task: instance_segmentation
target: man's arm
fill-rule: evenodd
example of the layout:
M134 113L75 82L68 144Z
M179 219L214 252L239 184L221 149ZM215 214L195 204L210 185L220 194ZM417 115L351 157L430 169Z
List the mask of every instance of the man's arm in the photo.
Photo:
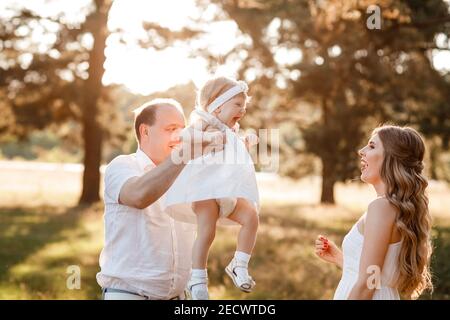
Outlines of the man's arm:
M120 191L118 199L120 204L141 209L146 208L157 200L168 190L189 160L199 157L207 150L210 152L214 150L216 152L223 150L225 139L224 134L218 131L205 133L199 132L194 132L194 128L189 128L181 138L181 143L177 149L173 150L171 155L164 161L155 168L139 177L133 177L125 182Z
M129 179L123 186L119 194L119 203L124 205L141 209L145 208L159 199L170 187L185 165L184 161L179 164L174 164L170 156L167 159L155 168L146 173L140 177L134 177Z

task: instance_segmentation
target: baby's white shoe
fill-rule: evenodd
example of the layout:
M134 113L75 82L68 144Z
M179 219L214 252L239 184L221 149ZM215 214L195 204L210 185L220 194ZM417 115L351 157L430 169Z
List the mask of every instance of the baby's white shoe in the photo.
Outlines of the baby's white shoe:
M187 299L192 300L209 300L208 285L208 278L190 277L192 278L188 281L186 289L186 293Z
M243 268L247 269L247 265L245 262L239 261L234 258L232 260L225 269L226 273L229 275L233 282L236 287L242 291L248 293L250 293L256 284L255 282L249 274L248 276L248 272L246 272L246 276L239 272L236 272L236 268Z

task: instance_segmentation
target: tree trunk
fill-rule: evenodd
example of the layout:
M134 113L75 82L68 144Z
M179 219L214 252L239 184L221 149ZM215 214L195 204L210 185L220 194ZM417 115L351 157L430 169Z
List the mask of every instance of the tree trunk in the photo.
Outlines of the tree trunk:
M334 174L335 174L332 160L325 158L327 157L322 157L322 182L321 199L321 203L331 204L335 204L334 197L334 185L336 181ZM329 122L329 117L328 102L327 97L323 97L322 102L322 109L323 115L322 115L324 126L327 127Z
M100 200L100 172L99 170L101 161L102 149L102 129L98 120L99 108L98 104L101 96L102 86L102 79L104 72L103 66L105 61L105 56L104 52L106 44L107 30L107 19L110 6L109 1L104 1L96 0L97 9L92 15L88 17L91 28L89 28L94 38L94 44L89 59L89 76L86 82L84 93L82 122L83 128L84 154L84 166L82 192L79 202L86 204L92 203Z
M429 155L430 157L429 165L430 171L430 178L434 180L438 180L437 168L439 155L439 148L436 139L431 139Z
M79 203L92 203L100 200L99 192L100 190L100 173L99 169L101 160L102 138L102 134L101 129L95 118L97 112L93 112L92 115L83 115L83 125L84 155L84 168L83 177L82 192ZM93 110L97 111L94 104Z
M336 182L336 180L334 176L334 172L332 162L325 160L327 159L322 159L322 184L321 199L321 203L329 204L333 204L335 203L334 196L334 186Z

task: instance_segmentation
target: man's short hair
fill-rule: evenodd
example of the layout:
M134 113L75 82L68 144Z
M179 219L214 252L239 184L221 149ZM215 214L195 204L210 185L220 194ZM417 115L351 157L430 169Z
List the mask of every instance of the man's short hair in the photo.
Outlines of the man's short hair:
M183 110L179 102L173 99L165 98L157 98L145 103L141 106L133 110L134 116L134 125L136 137L139 143L140 139L140 135L139 128L141 124L146 124L151 126L155 123L156 117L156 113L157 109L163 106L171 106L176 108L184 115Z

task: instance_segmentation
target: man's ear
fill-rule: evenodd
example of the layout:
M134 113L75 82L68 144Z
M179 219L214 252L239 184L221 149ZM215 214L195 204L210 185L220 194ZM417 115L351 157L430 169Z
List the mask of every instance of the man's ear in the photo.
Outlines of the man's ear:
M148 136L148 130L149 130L147 125L142 123L143 124L140 124L139 128L139 132L141 137Z

